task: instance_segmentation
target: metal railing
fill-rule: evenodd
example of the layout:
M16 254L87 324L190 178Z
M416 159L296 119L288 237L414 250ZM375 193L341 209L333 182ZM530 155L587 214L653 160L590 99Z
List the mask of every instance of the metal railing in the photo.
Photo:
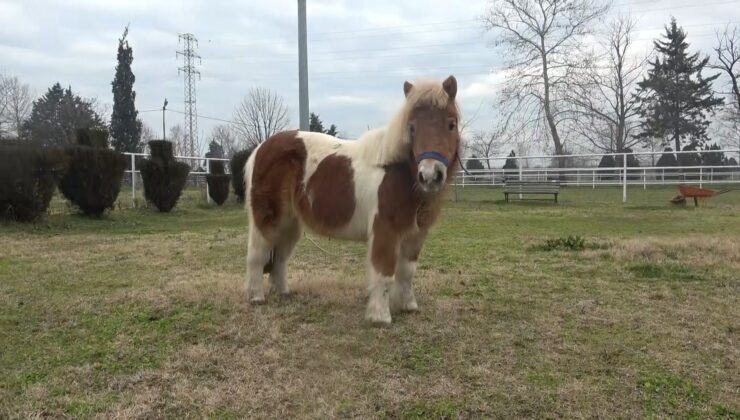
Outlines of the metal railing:
M643 166L647 157L653 162L665 152L645 152L598 154L585 154L561 156L501 156L461 159L464 165L475 159L492 167L485 169L459 171L454 183L455 187L477 186L502 186L507 179L543 181L548 180L558 180L561 185L586 186L593 188L600 186L622 186L622 202L627 202L627 187L636 185L646 189L651 185L695 184L702 187L706 184L740 184L740 164L736 164L740 154L740 149L727 149L723 150L670 152L676 157L680 155L694 155L699 162L704 160L703 156L714 154L715 159L718 156L739 156L735 164L713 165L659 166L651 165ZM598 167L598 162L606 156L611 156L619 166ZM497 163L513 159L517 164L515 169L505 169ZM579 161L579 165L560 167L556 167L559 159L564 163ZM637 162L641 166L627 166L631 163Z
M486 169L459 171L454 183L455 187L478 186L502 186L507 179L546 181L544 180L559 180L561 185L588 186L594 189L598 186L622 186L622 201L627 202L627 186L640 186L644 189L652 185L694 184L702 187L706 184L740 184L740 164L728 165L657 166L653 165L643 166L647 157L653 162L665 152L634 152L632 153L582 154L562 156L543 155L527 156L497 156L477 158L474 159L492 167ZM136 157L150 157L145 153L123 153L130 156L131 168L125 172L130 174L132 206L136 207L136 175L141 172L136 169ZM185 156L175 156L175 159L183 161L205 161L205 168L201 171L191 171L189 175L204 176L210 174L210 161L229 161L229 159ZM737 157L740 162L740 149L726 149L724 150L670 152L674 155L691 154L699 156L711 154ZM598 167L598 161L606 156L610 156L621 161L617 167ZM559 159L570 162L575 159L580 161L581 165L558 167L547 166ZM512 160L517 162L517 169L503 169L503 161ZM631 158L642 166L628 166ZM466 166L473 158L462 158L462 163ZM211 201L206 181L206 198Z

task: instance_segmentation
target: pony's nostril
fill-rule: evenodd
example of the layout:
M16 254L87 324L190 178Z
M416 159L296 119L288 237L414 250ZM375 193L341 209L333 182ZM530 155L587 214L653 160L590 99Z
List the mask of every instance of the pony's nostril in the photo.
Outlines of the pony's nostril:
M442 181L443 177L442 171L438 169L438 170L435 171L434 180L434 181L438 183Z
M424 183L424 177L422 172L419 172L418 175L418 179L420 183Z

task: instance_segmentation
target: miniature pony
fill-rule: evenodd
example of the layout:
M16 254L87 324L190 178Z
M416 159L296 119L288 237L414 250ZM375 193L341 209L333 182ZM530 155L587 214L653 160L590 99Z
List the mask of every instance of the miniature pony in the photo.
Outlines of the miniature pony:
M439 217L447 185L458 169L460 141L458 106L456 102L457 82L453 75L441 82L404 83L405 103L387 127L368 131L356 141L343 140L321 133L297 131L286 131L271 136L252 153L245 166L246 207L249 214L248 275L247 295L252 303L265 303L263 273L268 272L272 292L288 295L287 262L304 228L332 238L368 241L369 298L365 318L375 324L391 324L391 312L418 310L412 283L421 249L430 228Z

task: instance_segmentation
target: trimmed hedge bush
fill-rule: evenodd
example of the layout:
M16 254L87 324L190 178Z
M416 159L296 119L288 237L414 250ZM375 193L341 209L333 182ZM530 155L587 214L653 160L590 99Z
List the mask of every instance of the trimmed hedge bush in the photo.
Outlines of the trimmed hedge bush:
M53 149L43 149L39 146L27 141L3 140L0 143L0 218L24 222L36 220L46 212L56 187L56 183L61 177L66 169L66 156L61 151Z
M219 206L223 204L228 197L229 190L229 186L231 179L230 175L225 174L223 161L210 161L210 173L206 177L210 198Z
M234 154L230 161L230 165L232 181L232 185L239 202L243 202L245 198L244 171L244 167L254 148L243 150Z
M144 192L146 200L153 205L161 212L170 212L176 204L186 183L190 168L187 164L175 161L172 152L172 143L164 140L154 140L149 142L151 158L142 161L140 170L144 186Z
M69 165L67 172L61 180L59 187L64 196L74 204L84 215L99 217L108 209L112 209L119 194L127 160L124 155L108 148L108 133L103 130L96 130L82 129L77 132L77 145L65 147L65 153L68 157Z

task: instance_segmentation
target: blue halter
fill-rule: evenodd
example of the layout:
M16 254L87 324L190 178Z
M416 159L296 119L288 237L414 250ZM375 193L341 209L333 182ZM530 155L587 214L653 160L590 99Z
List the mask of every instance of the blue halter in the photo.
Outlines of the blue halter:
M432 151L428 151L420 154L415 158L417 164L419 164L422 160L427 159L433 159L438 161L442 163L445 167L449 167L449 159L444 156L438 152Z

